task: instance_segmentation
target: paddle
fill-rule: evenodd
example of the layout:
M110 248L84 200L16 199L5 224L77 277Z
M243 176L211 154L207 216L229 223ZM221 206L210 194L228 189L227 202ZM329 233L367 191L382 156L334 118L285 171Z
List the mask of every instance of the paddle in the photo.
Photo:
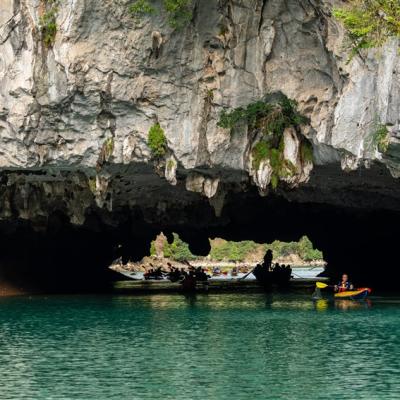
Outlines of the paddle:
M320 289L323 289L329 287L334 287L333 285L329 285L325 283L317 281L316 283L316 287L314 293L312 294L312 298L316 300L318 299L322 299L323 298L321 294Z
M252 269L252 270L242 277L237 280L243 280L254 271L255 267Z

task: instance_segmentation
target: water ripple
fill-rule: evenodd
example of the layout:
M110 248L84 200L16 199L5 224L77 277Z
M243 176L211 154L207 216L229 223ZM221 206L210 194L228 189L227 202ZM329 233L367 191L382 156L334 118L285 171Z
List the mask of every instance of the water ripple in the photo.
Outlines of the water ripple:
M305 297L246 295L213 295L190 298L174 295L138 297L120 296L44 297L0 299L0 399L101 399L264 399L346 399L384 400L399 399L400 347L400 308L396 302L384 301L343 307L330 303L323 307L318 306Z

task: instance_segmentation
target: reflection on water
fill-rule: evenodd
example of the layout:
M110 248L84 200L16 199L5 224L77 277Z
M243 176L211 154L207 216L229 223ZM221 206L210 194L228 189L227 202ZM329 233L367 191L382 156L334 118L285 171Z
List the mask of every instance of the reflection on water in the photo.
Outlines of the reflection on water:
M319 311L323 312L328 310L329 306L329 301L326 299L319 299L315 301L314 300L315 308L318 312Z
M364 309L369 308L373 305L370 299L363 300L359 301L355 301L347 299L342 299L334 302L336 308L345 311L353 309Z
M364 302L318 300L314 302L307 296L249 294L211 295L191 296L171 295L131 296L0 298L0 398L9 399L246 399L383 399L398 399L400 364L400 306L398 298L374 299L372 303Z

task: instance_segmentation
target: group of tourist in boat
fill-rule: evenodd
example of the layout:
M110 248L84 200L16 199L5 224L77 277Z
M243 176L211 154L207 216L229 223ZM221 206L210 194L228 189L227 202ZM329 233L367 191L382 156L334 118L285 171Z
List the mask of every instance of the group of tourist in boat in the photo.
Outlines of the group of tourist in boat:
M183 290L188 291L195 290L199 283L205 288L208 288L208 280L219 276L223 277L227 275L227 271L216 267L209 269L201 267L194 267L188 261L184 261L185 267L175 267L168 262L167 266L161 267L162 266L154 267L151 262L142 277L146 280L167 280L181 284ZM282 287L287 287L292 277L292 269L290 265L282 265L278 263L272 263L273 259L273 254L271 250L267 250L262 263L257 265L254 269L239 267L235 267L230 270L230 277L236 277L240 274L240 279L244 279L252 272L256 279L267 291L271 288L271 285L276 285ZM353 285L349 280L348 274L344 273L338 283L334 286L321 282L316 282L316 288L313 294L313 299L317 299L322 298L320 290L328 287L333 288L335 298L345 298L364 299L371 292L371 288L363 288L355 289ZM122 265L122 259L116 260Z
M199 267L196 268L190 265L187 270L183 268L179 269L174 267L169 264L170 270L167 275L167 278L172 282L182 282L180 283L191 281L198 282L196 281L204 282L208 281L210 277L203 268Z
M177 282L181 283L184 288L188 288L195 287L198 282L207 282L210 277L203 268L199 267L195 268L189 264L187 269L183 268L178 268L173 266L169 263L167 263L168 270L166 271L161 268L162 267L155 268L150 263L150 268L144 275L144 280L158 280L167 279L173 282Z
M258 265L254 268L253 273L256 278L262 285L267 286L273 284L277 284L281 286L287 285L292 277L292 269L290 265L281 265L277 263L272 264L273 256L272 250L268 250L265 255L263 263Z
M203 285L207 287L208 280L210 277L205 271L203 268L199 267L195 268L193 267L189 267L189 270L184 272L182 279L180 281L183 290L190 291L195 290L196 287L198 283L202 283Z
M197 282L207 282L209 278L218 276L227 275L226 271L224 272L218 267L214 267L211 272L211 277L208 270L201 267L193 267L189 262L185 262L188 268L177 268L168 263L165 271L160 267L155 268L151 263L149 268L144 274L144 280L158 280L167 279L173 282L180 282L184 288L195 287ZM263 263L258 265L252 270L234 267L229 274L233 277L241 273L245 273L249 274L252 272L258 281L263 285L272 284L284 285L288 284L292 276L292 268L288 265L281 265L278 263L272 264L273 254L271 250L268 250L265 255Z
M167 272L163 271L161 267L155 268L154 268L152 264L150 264L150 268L143 274L144 279L147 280L163 280L166 273Z
M241 265L242 266L234 266L229 272L230 276L234 277L239 275L239 273L245 274L249 272L250 271L251 272L249 267ZM226 276L228 275L228 271L224 270L223 270L218 266L216 266L212 268L212 275L213 277Z

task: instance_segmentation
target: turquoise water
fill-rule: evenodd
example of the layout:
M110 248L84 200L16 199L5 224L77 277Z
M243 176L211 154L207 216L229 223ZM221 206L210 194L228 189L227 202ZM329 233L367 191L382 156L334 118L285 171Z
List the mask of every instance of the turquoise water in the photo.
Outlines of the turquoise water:
M0 299L0 399L7 399L250 399L400 399L400 300L393 298L372 299L372 304L347 302L315 304L305 296L245 294L186 297L179 295L121 296L20 297Z

